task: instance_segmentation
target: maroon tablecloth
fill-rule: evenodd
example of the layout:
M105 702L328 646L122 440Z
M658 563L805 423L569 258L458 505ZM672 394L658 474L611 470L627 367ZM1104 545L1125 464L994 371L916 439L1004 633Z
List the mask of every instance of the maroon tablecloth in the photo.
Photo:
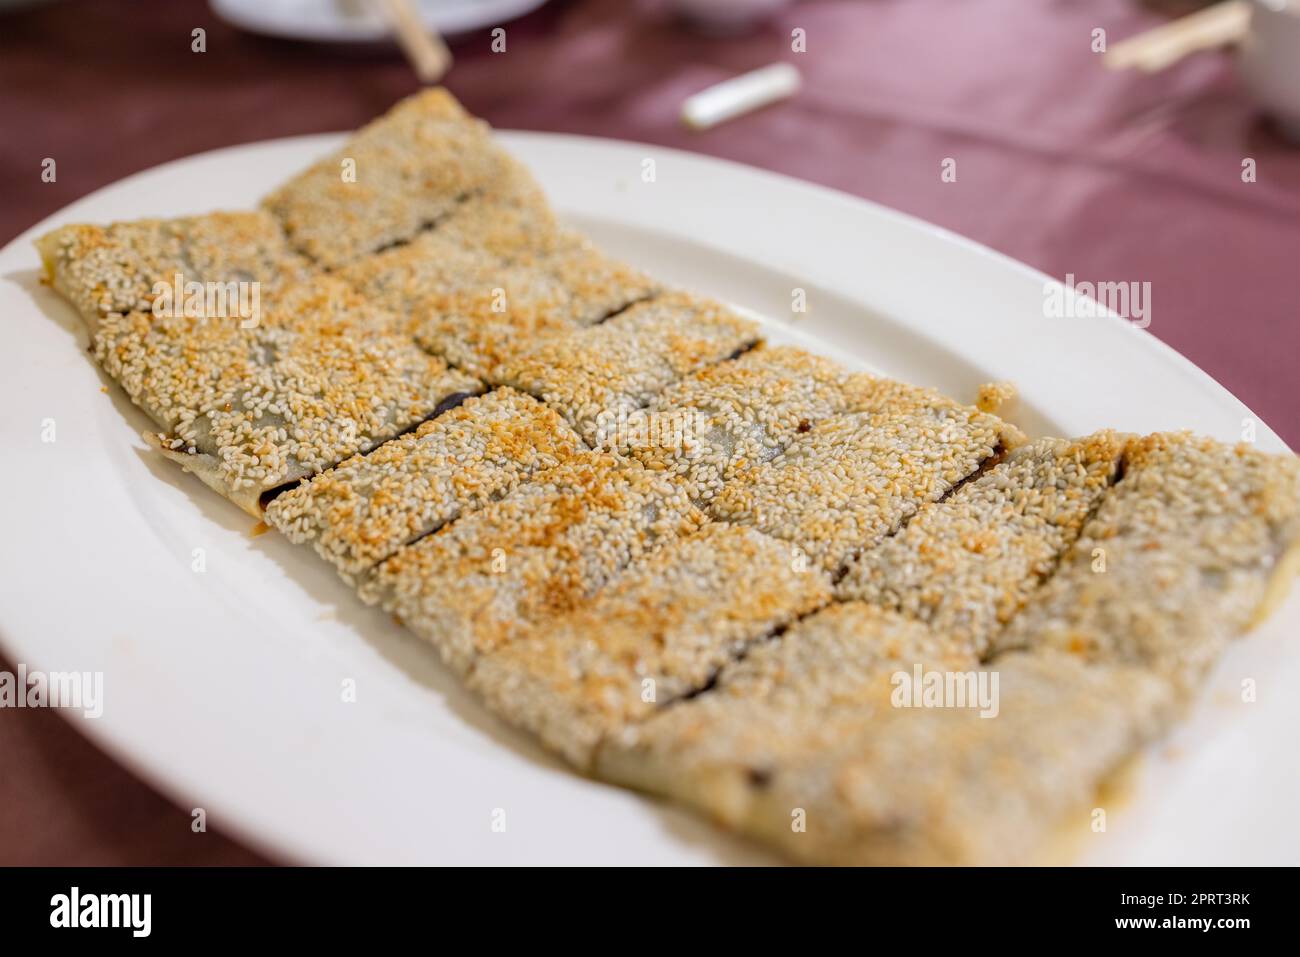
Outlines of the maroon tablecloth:
M506 54L491 54L487 32L459 41L448 85L470 109L499 126L622 137L685 148L762 166L849 191L933 221L1063 278L1152 283L1151 330L1229 387L1294 446L1300 446L1300 414L1294 370L1300 339L1300 151L1286 147L1256 117L1223 54L1202 54L1156 76L1106 73L1090 48L1093 28L1105 28L1112 42L1158 21L1129 0L1066 3L1028 0L852 0L800 3L764 32L740 39L710 39L686 33L660 15L658 4L575 0L555 4L509 27ZM0 242L89 191L149 166L213 147L294 134L356 127L417 86L401 59L373 52L340 51L246 36L216 21L202 0L73 0L0 16ZM215 833L192 835L189 816L141 784L50 712L0 710L0 863L253 863L258 857ZM794 60L806 84L797 99L706 133L687 132L677 122L682 98L712 82L777 59ZM792 54L788 37L795 26L807 31L807 53ZM190 52L191 29L207 29L207 53ZM957 183L941 183L940 162L957 159ZM57 183L40 181L45 156L58 162ZM1257 182L1241 180L1245 158L1255 159Z

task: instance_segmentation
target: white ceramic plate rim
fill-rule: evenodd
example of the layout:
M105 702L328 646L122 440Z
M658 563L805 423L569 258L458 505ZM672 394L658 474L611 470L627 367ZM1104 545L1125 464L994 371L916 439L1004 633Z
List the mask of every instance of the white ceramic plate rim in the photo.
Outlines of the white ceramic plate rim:
M377 15L361 17L344 15L335 2L320 2L311 7L274 0L208 0L215 14L232 25L258 34L318 43L365 43L388 42L392 33ZM442 0L432 3L416 2L417 13L428 27L446 35L457 35L490 26L503 25L543 6L547 0Z
M0 638L11 661L33 668L104 671L107 685L104 717L71 720L94 740L186 808L203 807L212 823L285 859L331 862L555 863L694 863L769 860L682 812L571 775L525 738L492 719L444 673L429 651L373 610L364 609L314 556L273 536L249 539L247 517L143 449L135 434L146 423L75 348L86 340L68 306L37 284L31 238L56 225L250 206L270 187L338 142L329 135L268 142L202 154L126 178L52 216L0 251L0 300L14 347L0 352L1 439L14 457L5 479L0 577L11 588L0 602ZM502 133L503 141L534 170L559 209L616 254L768 316L790 316L791 289L804 288L811 308L795 322L770 322L772 338L808 342L835 356L969 397L978 382L1009 377L1022 387L1019 419L1030 431L1077 434L1108 425L1139 431L1188 427L1231 441L1251 413L1193 364L1118 318L1046 320L1041 309L1047 277L987 249L899 213L771 173L660 147L537 133ZM1300 858L1300 838L1289 810L1300 800L1287 733L1298 713L1285 691L1300 677L1300 660L1284 641L1300 619L1294 596L1272 623L1227 654L1190 722L1144 763L1132 797L1077 859L1105 863L1292 863ZM1258 704L1239 705L1242 676L1260 681ZM340 703L340 682L358 681L358 702ZM1257 443L1275 451L1283 444L1260 422ZM204 547L208 571L192 572L191 547ZM38 439L47 418L58 422L58 442ZM489 828L498 807L508 814L505 834Z

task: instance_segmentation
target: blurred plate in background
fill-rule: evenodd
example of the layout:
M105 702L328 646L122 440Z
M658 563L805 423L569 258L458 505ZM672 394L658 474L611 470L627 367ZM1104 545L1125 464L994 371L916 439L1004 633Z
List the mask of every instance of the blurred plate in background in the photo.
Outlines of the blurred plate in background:
M313 42L340 43L369 43L386 41L391 33L376 5L369 0L209 0L211 8L220 18L237 27L256 33ZM415 0L415 6L423 22L443 35L454 35L504 23L543 6L547 0Z

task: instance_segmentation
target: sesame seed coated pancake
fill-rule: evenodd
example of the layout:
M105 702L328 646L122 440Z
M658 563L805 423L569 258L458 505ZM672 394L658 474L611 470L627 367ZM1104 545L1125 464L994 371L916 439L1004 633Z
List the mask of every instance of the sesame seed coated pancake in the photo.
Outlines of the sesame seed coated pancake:
M259 296L272 294L279 288L307 276L308 262L290 248L278 223L263 211L249 212L221 212L169 220L149 219L103 226L84 224L70 225L50 232L36 241L48 279L54 288L74 304L93 333L101 317L109 313L150 312L160 284L170 292L178 280L184 283L259 283Z
M710 692L680 702L612 737L601 747L596 770L602 777L691 803L730 827L767 840L797 859L819 863L866 864L1021 863L1070 812L1079 813L1078 827L1087 828L1087 803L1110 774L1165 725L1171 700L1167 686L1131 668L1089 668L1062 656L1015 654L982 669L971 654L919 622L859 602L830 605L724 669ZM966 706L935 706L899 695L900 673L912 677L920 674L962 675L967 687L996 688L987 710L973 690Z
M412 96L354 134L340 149L291 179L264 200L264 207L281 221L293 246L323 267L336 268L361 256L409 240L450 213L459 202L507 174L508 158L492 141L486 124L469 116L446 91L435 89Z
M95 359L161 429L144 437L159 451L296 543L310 544L370 603L380 603L431 645L492 710L531 732L585 773L674 798L805 863L992 864L1033 862L1061 827L1087 833L1097 789L1168 725L1228 640L1275 608L1300 565L1300 460L1179 434L1026 440L1007 420L1017 390L1006 381L983 386L973 408L929 390L855 371L796 347L763 347L758 326L716 301L664 287L560 224L535 179L442 89L413 95L270 195L259 210L60 228L37 241L47 280L83 314Z
M1089 667L1064 655L1010 655L971 674L997 678L997 715L985 718L978 708L886 707L868 715L856 731L846 727L839 741L825 750L805 751L791 766L773 769L745 810L740 829L768 840L796 860L829 864L876 865L1004 865L1042 862L1060 841L1077 846L1077 836L1092 834L1099 793L1141 748L1161 734L1175 713L1168 685L1136 669L1119 666ZM797 813L805 830L791 827Z
M561 229L537 238L536 248L504 255L476 246L464 246L443 227L424 233L410 243L361 260L342 271L341 275L371 300L406 318L410 332L422 347L473 374L492 380L500 363L531 348L545 337L576 331L652 294L657 286L635 270L605 256L579 235Z
M859 602L835 603L795 623L779 637L752 646L743 658L724 667L709 691L671 705L645 722L622 730L601 747L597 773L620 783L697 802L725 821L739 821L751 796L752 781L810 751L830 747L843 733L842 718L858 726L872 713L888 708L888 676L921 661L929 667L967 668L976 664L971 649L955 645L918 622Z
M607 454L588 453L573 462L531 477L505 497L404 548L379 566L360 590L364 599L396 614L411 629L434 644L455 672L465 674L478 656L518 638L529 626L575 608L628 565L666 541L699 528L706 521L679 489L662 477Z
M468 398L461 406L423 424L415 431L345 461L277 497L266 510L266 521L297 544L308 542L351 583L402 546L458 517L505 495L528 475L563 464L586 447L557 414L530 397L508 389L498 389L484 396Z
M815 570L796 568L789 545L746 528L713 523L694 535L672 541L633 566L584 605L479 658L468 682L498 714L534 733L580 768L586 768L600 739L623 726L646 717L663 705L704 687L716 673L754 641L830 600L829 579Z
M756 348L735 359L710 366L666 388L644 409L632 414L622 442L624 449L649 468L669 473L686 483L692 497L699 505L707 502L738 469L775 458L796 436L809 430L814 423L855 407L855 398L874 381L864 373L850 372L834 362L792 346Z
M481 383L427 354L393 330L394 318L367 306L342 281L321 277L286 290L253 329L231 319L196 321L176 316L161 321L138 313L123 317L106 316L94 338L94 353L109 373L168 433L150 439L160 451L256 516L263 493L323 470L358 452L363 452L430 417L451 397L482 391Z
M837 598L862 600L912 616L984 653L994 635L1016 613L1076 538L1114 479L1125 440L1111 431L1078 440L1044 439L1012 451L1007 458L942 501L924 505L901 532L860 555L836 586Z
M702 368L721 361L759 341L757 324L740 317L720 303L685 292L671 292L634 306L598 326L549 339L520 356L504 363L497 376L501 382L542 399L560 411L589 444L599 447L617 447L617 435L628 414L645 405L665 387Z
M707 505L708 514L719 520L748 524L802 547L814 563L834 574L857 550L870 548L892 533L924 503L937 500L971 473L1003 443L1003 424L996 417L950 400L933 391L876 379L856 411L826 419L794 438L777 457L739 467Z
M1300 462L1293 457L1267 455L1244 446L1231 446L1183 433L1161 433L1132 441L1127 450L1125 472L1055 573L997 639L997 649L1055 648L1094 662L1130 664L1150 669L1190 693L1231 637L1250 626L1291 579L1300 538Z

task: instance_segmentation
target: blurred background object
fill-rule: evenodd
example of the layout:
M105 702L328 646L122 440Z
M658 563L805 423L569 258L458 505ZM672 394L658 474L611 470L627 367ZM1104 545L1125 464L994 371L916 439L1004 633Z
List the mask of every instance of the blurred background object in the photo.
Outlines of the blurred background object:
M722 35L744 31L751 28L773 13L791 4L792 0L676 0L676 9L688 23L706 31Z
M1251 25L1243 41L1239 61L1241 76L1254 98L1277 119L1280 126L1292 141L1300 143L1300 0L1252 0Z
M435 83L443 77L452 64L452 57L437 28L423 21L416 5L416 0L367 0L371 7L378 9L421 82L428 84Z
M348 44L389 42L392 38L390 24L384 13L368 0L209 0L213 13L230 24L252 32L282 38L315 42ZM505 23L540 7L548 0L410 0L412 7L427 28L443 35L455 35Z
M1150 333L1177 349L1239 396L1294 447L1300 446L1300 401L1295 388L1300 292L1300 151L1282 139L1255 99L1287 118L1295 74L1271 73L1275 47L1261 44L1194 52L1157 73L1106 70L1105 49L1207 4L1178 0L1027 0L805 0L754 13L724 37L694 28L679 0L551 0L519 18L523 0L465 33L437 20L456 57L445 83L467 108L499 127L604 136L696 151L774 170L876 201L963 234L1058 278L1152 283ZM416 76L392 43L307 44L236 29L203 0L57 0L15 7L7 0L0 28L0 243L100 186L145 168L205 150L277 137L356 128L420 86ZM189 816L133 779L49 711L0 711L0 863L226 862L258 858L213 833L190 841ZM705 130L683 127L680 113L690 95L774 62L793 65L803 80L794 96ZM1287 19L1273 31L1283 63L1297 64ZM951 323L966 322L960 288L952 289ZM42 178L44 159L57 159L57 178ZM1294 17L1294 4L1269 7L1277 17ZM862 262L862 281L869 284L873 263ZM195 194L194 212L210 205Z

